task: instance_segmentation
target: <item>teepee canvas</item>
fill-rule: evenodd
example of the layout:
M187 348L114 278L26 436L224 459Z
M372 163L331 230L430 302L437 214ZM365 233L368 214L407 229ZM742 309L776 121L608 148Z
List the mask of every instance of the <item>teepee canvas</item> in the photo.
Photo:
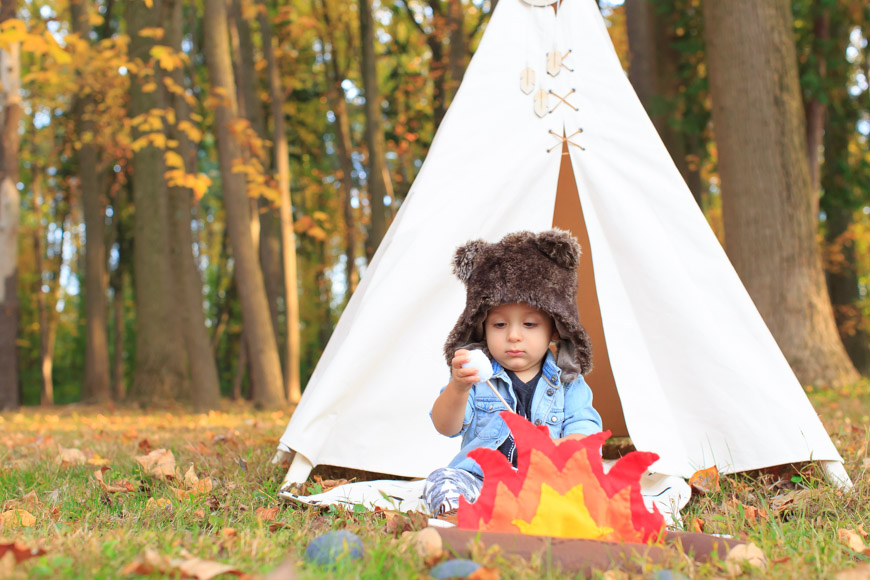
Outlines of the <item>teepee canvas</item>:
M450 377L441 347L463 308L464 288L450 271L454 249L474 237L493 242L510 232L558 227L574 232L584 249L580 271L580 318L593 340L595 369L587 376L606 429L631 438L637 448L658 453L657 472L686 477L714 464L724 473L813 459L841 468L841 458L687 188L623 72L595 0L564 0L557 6L536 7L519 0L501 0L415 182L340 321L279 444L279 450L296 452L286 482L304 481L313 465L326 464L419 478L450 461L460 442L437 434L428 416L432 403Z

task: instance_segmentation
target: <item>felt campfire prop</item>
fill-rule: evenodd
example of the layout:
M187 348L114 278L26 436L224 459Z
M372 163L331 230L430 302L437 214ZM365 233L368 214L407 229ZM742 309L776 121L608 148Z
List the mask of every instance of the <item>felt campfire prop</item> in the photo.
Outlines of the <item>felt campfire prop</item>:
M501 416L512 432L517 449L517 470L498 449L478 448L468 455L479 463L484 473L484 483L479 498L472 504L461 498L457 518L457 527L481 531L506 532L543 536L643 543L660 541L665 531L664 518L655 507L652 512L648 511L641 496L640 478L649 466L659 458L655 453L633 451L619 459L605 475L600 450L610 432L597 433L580 440L552 441L547 426L536 426L514 413L503 411Z

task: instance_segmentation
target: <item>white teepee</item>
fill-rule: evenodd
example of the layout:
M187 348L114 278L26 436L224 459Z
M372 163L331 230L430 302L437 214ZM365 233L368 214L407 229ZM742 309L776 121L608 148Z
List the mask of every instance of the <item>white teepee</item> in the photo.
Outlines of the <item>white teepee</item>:
M279 450L296 452L285 483L304 481L314 464L334 465L418 478L449 462L460 442L437 434L427 414L449 374L441 346L463 308L464 288L450 271L454 249L473 237L496 241L509 232L563 227L578 236L584 251L580 272L580 318L593 340L595 369L587 377L606 428L631 437L637 448L660 454L655 471L684 477L715 464L724 473L800 461L821 460L835 476L846 477L839 455L686 186L624 74L595 0L564 0L559 7L533 7L520 0L501 0L410 192L339 323L280 442ZM527 67L534 71L534 88L528 95L521 88L520 75ZM548 52L563 57L557 74L547 74ZM550 67L560 64L551 54Z

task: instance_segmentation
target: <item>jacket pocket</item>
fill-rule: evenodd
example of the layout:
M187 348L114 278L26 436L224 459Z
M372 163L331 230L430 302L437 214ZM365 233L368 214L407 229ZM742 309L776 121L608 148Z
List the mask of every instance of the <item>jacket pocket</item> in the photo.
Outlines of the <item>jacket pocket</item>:
M500 427L503 422L500 420L499 413L505 409L504 405L497 399L493 398L480 398L474 401L475 413L475 428L474 433L475 437L483 439L495 439L499 436Z

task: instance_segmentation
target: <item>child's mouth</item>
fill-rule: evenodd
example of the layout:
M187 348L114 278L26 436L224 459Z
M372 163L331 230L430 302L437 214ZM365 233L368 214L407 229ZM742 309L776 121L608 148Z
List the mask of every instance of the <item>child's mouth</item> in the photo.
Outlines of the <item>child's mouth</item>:
M507 354L510 356L520 356L524 354L524 351L518 350L510 350L512 351L507 351Z

